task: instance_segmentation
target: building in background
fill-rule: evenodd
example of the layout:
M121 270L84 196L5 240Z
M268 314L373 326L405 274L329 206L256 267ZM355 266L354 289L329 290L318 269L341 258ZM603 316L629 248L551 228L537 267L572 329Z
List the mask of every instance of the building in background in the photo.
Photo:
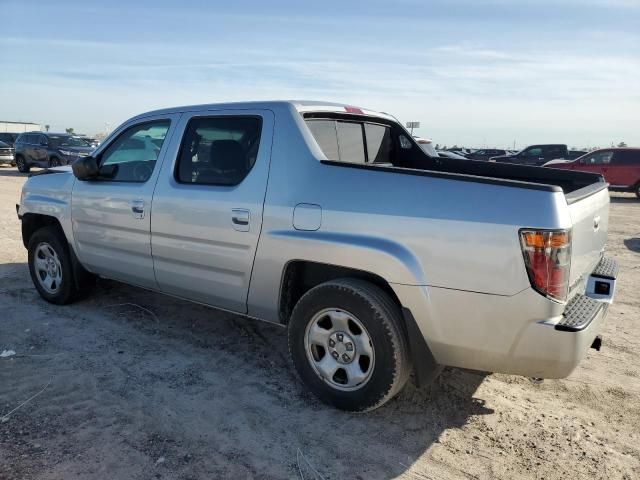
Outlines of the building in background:
M41 125L36 123L29 122L25 122L5 121L0 120L0 132L5 132L20 133L30 131L38 131L42 130Z

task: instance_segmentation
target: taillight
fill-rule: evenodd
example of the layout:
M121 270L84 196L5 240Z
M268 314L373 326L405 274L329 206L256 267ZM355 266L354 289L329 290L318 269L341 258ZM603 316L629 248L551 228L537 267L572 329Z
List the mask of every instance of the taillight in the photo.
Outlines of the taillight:
M540 293L559 301L565 301L567 296L569 280L571 255L571 230L533 230L527 229L520 231L520 239L527 271L532 287Z

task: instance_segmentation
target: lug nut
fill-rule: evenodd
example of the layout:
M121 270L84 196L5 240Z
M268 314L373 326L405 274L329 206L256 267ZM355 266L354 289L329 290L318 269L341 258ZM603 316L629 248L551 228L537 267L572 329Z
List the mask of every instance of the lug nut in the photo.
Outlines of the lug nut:
M332 355L336 360L339 356L339 355L336 351L334 351L333 350Z
M341 342L343 341L343 335L340 333L338 333L337 336L337 340Z
M353 349L353 344L349 342L349 343L346 344L346 347L347 351L352 351Z
M345 352L342 356L342 359L346 362L348 362L350 359L349 354L348 356Z
M334 346L335 348L335 341L333 339L329 339L329 343L328 341L329 346L333 348Z

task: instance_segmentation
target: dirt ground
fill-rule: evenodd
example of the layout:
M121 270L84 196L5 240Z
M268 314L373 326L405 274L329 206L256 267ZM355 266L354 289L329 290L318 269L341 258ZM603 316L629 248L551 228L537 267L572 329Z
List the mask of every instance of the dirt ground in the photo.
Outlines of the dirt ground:
M282 478L326 479L565 478L640 479L640 202L630 195L612 195L609 251L621 265L616 301L609 313L602 352L590 351L583 364L567 379L534 384L524 378L447 369L432 387L417 390L411 383L388 405L370 414L348 414L328 408L306 392L293 373L288 360L285 330L105 280L88 300L66 307L51 306L40 299L29 278L15 207L25 177L12 168L0 167L0 350L12 349L17 354L0 359L0 419L30 397L37 396L0 421L0 479L149 479Z

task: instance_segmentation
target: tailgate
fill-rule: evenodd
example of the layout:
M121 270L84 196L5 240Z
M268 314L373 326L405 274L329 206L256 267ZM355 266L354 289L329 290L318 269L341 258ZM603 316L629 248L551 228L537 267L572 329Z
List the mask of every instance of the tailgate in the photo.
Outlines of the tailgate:
M589 275L597 265L602 255L607 238L609 211L609 193L607 188L603 188L590 195L571 200L570 196L567 197L572 225L572 253L569 285L571 289L578 280Z

